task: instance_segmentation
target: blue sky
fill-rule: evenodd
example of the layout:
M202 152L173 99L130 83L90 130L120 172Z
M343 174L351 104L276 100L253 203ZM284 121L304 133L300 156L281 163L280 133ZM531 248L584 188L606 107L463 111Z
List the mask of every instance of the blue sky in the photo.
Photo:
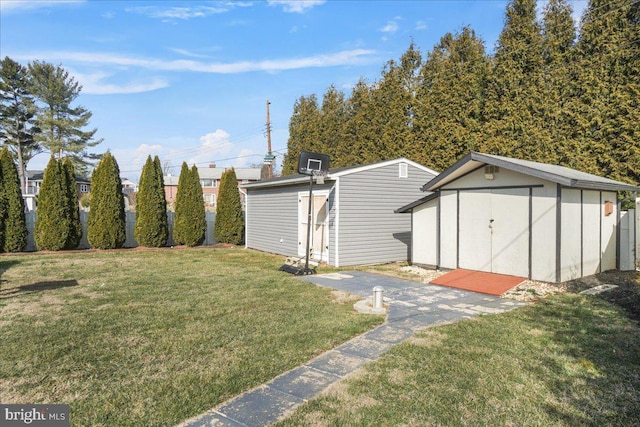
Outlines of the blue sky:
M347 94L361 76L371 82L378 79L386 61L399 58L413 40L424 55L445 34L469 25L484 39L488 50L492 50L503 25L506 1L491 0L457 1L360 1L318 0L296 1L281 0L261 1L45 1L0 0L0 54L25 64L32 60L42 60L63 66L82 84L83 90L76 102L92 111L91 127L99 129L96 136L105 139L93 152L111 151L117 159L123 176L137 180L147 155L157 155L178 173L182 160L203 167L214 161L219 166L244 167L261 163L267 148L265 133L265 102L271 101L272 143L280 169L288 137L288 124L295 100L302 95L316 94L320 97L332 83ZM43 169L49 154L40 154L29 163L29 169ZM586 1L573 1L576 18L586 8Z

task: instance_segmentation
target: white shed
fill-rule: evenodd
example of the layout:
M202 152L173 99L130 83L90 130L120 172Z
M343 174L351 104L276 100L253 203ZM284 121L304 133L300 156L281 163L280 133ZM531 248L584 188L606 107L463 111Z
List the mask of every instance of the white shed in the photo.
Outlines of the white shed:
M422 194L421 186L436 175L435 171L407 159L400 158L373 164L331 169L322 184L313 186L311 241L310 246L312 259L325 262L333 266L342 266L381 263L408 259L410 255L411 233L411 221L409 216L398 215L394 213L396 207L413 201ZM283 255L303 257L306 253L306 239L309 197L309 177L302 175L290 175L240 186L246 193L246 247Z
M617 192L624 191L636 192L639 187L559 166L473 152L424 185L422 190L432 193L397 210L398 213L412 213L412 263L447 269L461 268L519 276L549 282L560 282L620 267L620 205Z

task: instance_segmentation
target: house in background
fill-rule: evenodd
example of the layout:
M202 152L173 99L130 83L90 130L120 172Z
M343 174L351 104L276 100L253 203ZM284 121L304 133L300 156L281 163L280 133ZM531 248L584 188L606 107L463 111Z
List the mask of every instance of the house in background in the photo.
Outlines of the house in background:
M394 209L423 195L420 187L435 176L438 172L403 158L368 165L331 169L325 178L323 184L314 184L312 206L311 258L336 267L363 264L371 264L407 260L411 251L411 216L394 214ZM303 175L290 175L259 182L240 185L247 194L245 215L246 231L246 247L287 256L305 257L306 251L310 177Z
M31 171L27 171L26 178L26 191L23 195L25 202L25 209L28 211L33 211L36 209L37 199L44 176L44 171L40 170L35 170ZM76 175L76 183L79 199L85 194L90 193L91 189L91 182L89 178L80 175Z
M548 282L561 282L613 269L635 269L632 260L637 237L633 219L626 228L622 224L622 214L617 192L626 191L637 192L640 187L559 166L473 152L422 186L428 195L398 209L397 213L410 213L412 220L412 263L446 269L459 268L518 276Z
M206 206L210 208L216 209L220 180L224 172L231 168L218 167L214 164L210 164L209 167L197 168L203 192L203 198ZM260 181L261 177L261 168L234 168L239 185ZM164 175L164 182L165 198L168 204L174 204L178 188L179 176L169 175ZM241 200L244 205L244 195L241 191Z
M125 177L122 177L121 179L123 194L128 195L126 194L137 193L138 191L138 184L135 182Z

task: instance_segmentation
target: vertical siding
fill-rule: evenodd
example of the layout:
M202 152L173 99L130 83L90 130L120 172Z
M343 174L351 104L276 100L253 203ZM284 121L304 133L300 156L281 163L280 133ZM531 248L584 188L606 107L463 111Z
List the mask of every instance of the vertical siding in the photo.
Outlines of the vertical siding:
M561 281L566 281L581 277L582 266L581 263L581 229L582 231L581 216L582 207L581 202L581 191L576 189L562 188L562 194L561 211L562 215L561 222L561 254Z
M556 200L557 184L544 181L544 187L537 188L533 188L532 213L532 228L531 279L549 282L556 282L556 276L555 272L556 268Z
M386 166L358 172L340 177L339 222L339 266L380 263L396 261L409 260L411 252L411 215L393 213L395 209L412 202L425 195L419 188L435 176L408 164L408 178L399 178L399 164L391 164Z
M616 269L617 223L618 215L617 193L613 192L606 192L602 191L602 202L600 208L600 214L602 218L602 229L601 240L602 244L601 248L602 256L601 265L602 271L613 269ZM604 215L604 205L607 200L613 203L613 212L607 216Z
M434 266L438 266L437 251L437 241L438 243L437 231L438 199L435 199L414 208L413 213L412 248L412 256L411 261L415 264Z
M457 238L458 227L457 222L458 214L457 199L458 195L457 191L446 191L444 190L440 192L440 267L448 269L454 269L458 267L457 262L457 254L458 250L457 245Z

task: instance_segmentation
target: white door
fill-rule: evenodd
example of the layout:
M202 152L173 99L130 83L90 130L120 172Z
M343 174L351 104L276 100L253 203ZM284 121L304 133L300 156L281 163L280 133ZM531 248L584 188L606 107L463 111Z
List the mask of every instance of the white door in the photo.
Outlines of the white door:
M328 239L329 235L328 228L328 211L327 207L328 193L314 193L312 200L311 235L310 254L310 258L315 260L328 262L328 257L329 243ZM298 256L306 256L307 234L308 215L309 197L307 192L305 195L299 194L299 231Z
M529 188L513 188L509 189L477 190L460 191L459 262L460 268L528 277L529 273Z

